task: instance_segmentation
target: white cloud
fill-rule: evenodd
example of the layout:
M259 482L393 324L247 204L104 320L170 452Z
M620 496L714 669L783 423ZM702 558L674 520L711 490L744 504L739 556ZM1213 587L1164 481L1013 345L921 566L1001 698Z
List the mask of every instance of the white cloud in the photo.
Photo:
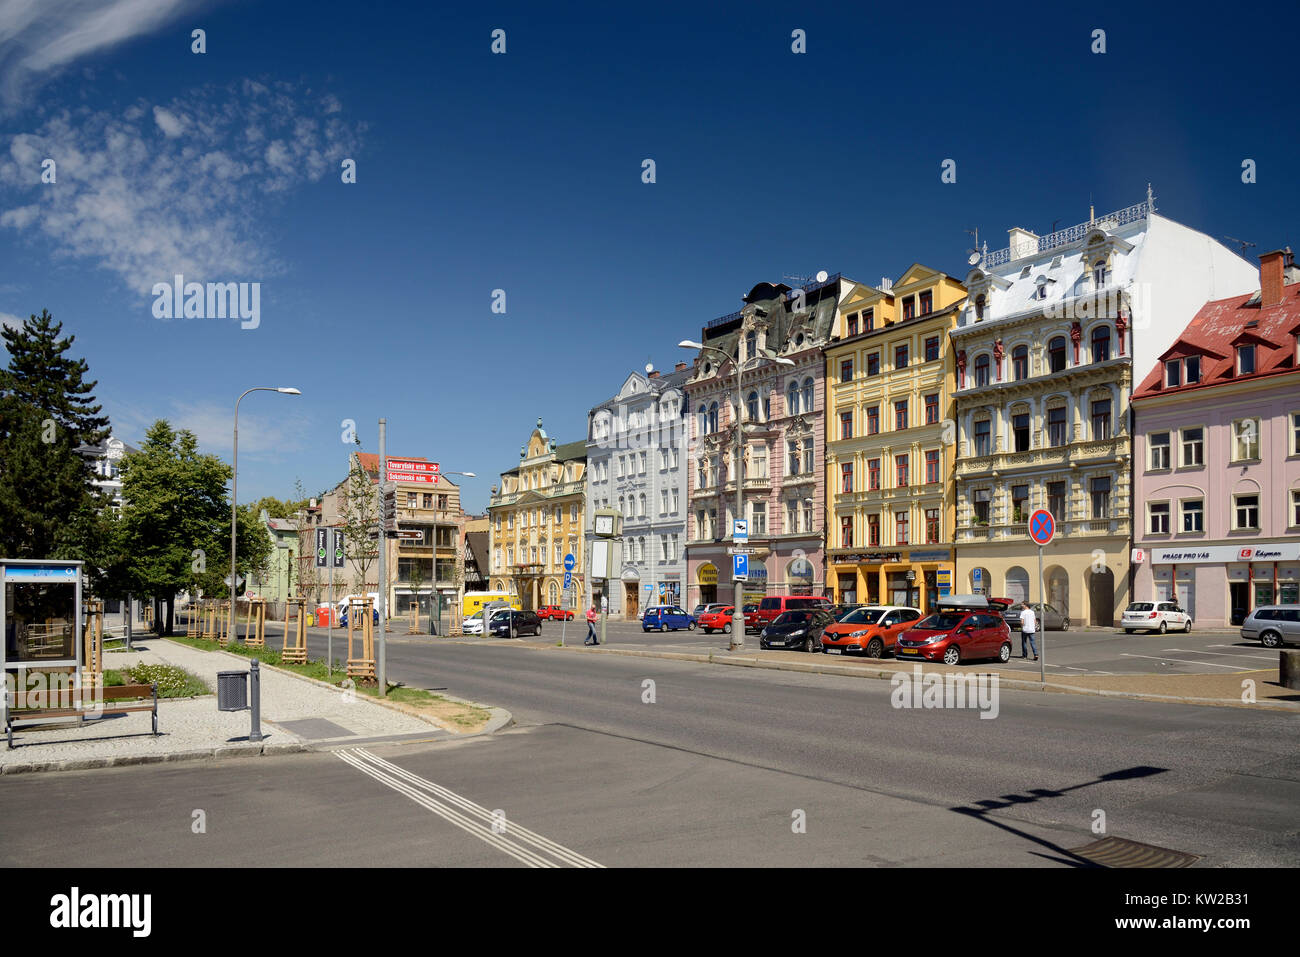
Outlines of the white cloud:
M0 312L0 326L8 328L22 328L24 320L17 316L9 313Z
M35 87L76 61L161 29L181 16L213 5L212 0L8 0L0 5L0 98L10 110L21 105ZM189 43L187 36L179 36L177 42Z
M230 462L233 442L233 406L226 403L173 401L165 405L158 403L146 409L131 403L113 403L106 400L106 405L112 405L112 419L115 432L137 445L156 420L165 418L175 430L185 429L195 433L201 452L218 456ZM305 451L308 447L303 437L314 429L307 413L292 408L291 403L303 401L290 397L263 397L268 404L274 404L275 408L258 409L249 401L240 406L239 449L241 461L278 460L287 454Z
M118 274L130 288L142 294L178 273L196 281L260 281L280 271L276 257L265 247L264 223L273 221L277 196L338 170L343 157L354 156L363 127L346 121L341 113L325 114L326 103L292 84L244 82L232 88L195 90L166 104L136 105L113 111L79 108L52 115L36 129L19 133L0 157L0 228L15 230L31 241L48 241L55 256L89 259ZM41 184L42 161L48 157L57 162L57 184Z

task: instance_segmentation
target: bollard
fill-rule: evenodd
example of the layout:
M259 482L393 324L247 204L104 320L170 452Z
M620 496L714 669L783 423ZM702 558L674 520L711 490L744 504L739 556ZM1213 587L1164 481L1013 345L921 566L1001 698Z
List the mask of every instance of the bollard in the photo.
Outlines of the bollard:
M1286 688L1300 691L1300 650L1283 649L1279 651L1279 683Z
M260 673L259 660L254 658L251 663L250 681L251 685L250 692L251 722L250 741L259 742L264 740L260 730Z

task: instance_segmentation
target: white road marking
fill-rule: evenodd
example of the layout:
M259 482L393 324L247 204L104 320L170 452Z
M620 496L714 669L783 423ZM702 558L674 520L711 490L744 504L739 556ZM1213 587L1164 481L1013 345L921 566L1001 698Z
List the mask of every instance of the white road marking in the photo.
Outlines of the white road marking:
M1239 671L1246 670L1236 666L1222 665L1217 663L1207 662L1190 659L1185 659L1175 658L1171 656L1151 656L1126 653L1120 653L1124 657L1132 657L1164 661L1178 661L1191 664L1224 668L1230 670Z
M1275 661L1276 659L1271 656L1265 655L1259 655L1202 651L1195 649L1179 649L1176 648L1167 650L1183 653L1194 653L1239 658L1249 658L1262 660ZM1214 647L1232 647L1230 646L1211 646Z
M505 832L497 833L491 828L496 819L492 812L445 788L376 756L363 748L333 752L342 760L464 831L531 867L540 868L565 866L584 867L604 867L599 863L507 820Z

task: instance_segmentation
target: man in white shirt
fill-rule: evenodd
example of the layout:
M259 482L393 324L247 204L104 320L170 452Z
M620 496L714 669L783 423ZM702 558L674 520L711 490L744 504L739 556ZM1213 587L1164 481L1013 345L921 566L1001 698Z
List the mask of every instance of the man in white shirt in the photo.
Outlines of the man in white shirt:
M1036 615L1031 605L1025 604L1020 615L1020 627L1022 634L1022 653L1020 657L1024 659L1028 657L1028 650L1033 649L1033 660L1037 661L1039 657L1035 641L1035 634L1037 630Z

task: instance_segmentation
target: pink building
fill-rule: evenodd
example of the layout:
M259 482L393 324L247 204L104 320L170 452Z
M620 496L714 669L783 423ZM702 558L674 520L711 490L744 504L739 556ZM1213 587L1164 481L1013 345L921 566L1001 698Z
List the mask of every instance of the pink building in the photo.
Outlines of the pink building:
M743 424L743 517L749 521L750 577L745 591L746 601L767 594L826 594L824 566L824 345L833 329L837 305L846 282L838 274L795 290L783 284L760 283L745 298L745 309L711 322L705 327L693 375L685 385L689 405L690 465L687 487L687 585L683 599L688 609L699 602L732 601L731 557L728 552L737 505L733 462L737 408L737 354L742 371L740 420Z
M1236 625L1258 604L1300 604L1300 277L1289 248L1261 255L1260 292L1206 303L1133 395L1135 489L1140 512L1134 515L1134 600L1175 599L1204 627Z

